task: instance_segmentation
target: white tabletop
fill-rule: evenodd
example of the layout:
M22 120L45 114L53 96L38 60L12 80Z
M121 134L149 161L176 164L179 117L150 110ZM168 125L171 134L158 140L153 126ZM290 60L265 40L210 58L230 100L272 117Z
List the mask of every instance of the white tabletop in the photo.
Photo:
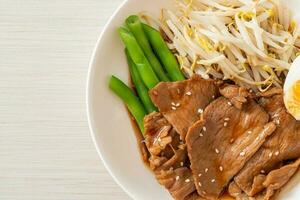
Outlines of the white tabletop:
M122 0L0 0L0 158L0 200L125 200L130 199L114 182L99 159L91 139L87 123L85 107L85 90L88 65L93 48L102 28L112 13Z

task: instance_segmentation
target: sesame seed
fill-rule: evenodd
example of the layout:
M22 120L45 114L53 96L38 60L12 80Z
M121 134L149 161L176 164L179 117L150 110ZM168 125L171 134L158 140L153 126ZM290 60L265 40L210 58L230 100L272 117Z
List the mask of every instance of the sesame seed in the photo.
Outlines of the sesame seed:
M180 89L177 89L177 94L180 94Z
M203 137L203 134L201 133L198 135L201 137Z
M178 176L176 176L176 180L178 181L180 177Z
M259 140L260 139L259 135L257 138L256 136L256 140Z
M202 194L205 195L207 193L204 191L202 191Z
M234 141L233 137L230 141L230 143L233 143Z
M230 106L232 106L232 103L228 101L227 104Z
M251 89L248 91L251 93L254 91Z
M224 127L227 127L228 123L226 122L224 122Z
M211 182L214 183L215 181L215 179L212 179Z
M270 154L269 152L269 154L270 159L273 155L272 151Z
M221 166L220 165L219 169L222 173L223 170L223 167Z
M198 173L198 177L201 177L202 176L201 172L199 175Z
M180 165L183 166L184 165L183 162L180 162Z
M177 105L173 102L171 102L171 105L173 106Z
M225 118L224 121L229 121L231 119L229 118Z
M180 103L178 103L174 106L179 107L180 105Z
M279 155L279 151L276 151L275 154L277 157Z
M202 186L201 182L198 182L198 184L201 188Z
M280 120L278 119L274 121L276 122L275 123L278 125L280 124Z
M243 151L240 153L240 156L245 156L246 153Z
M191 96L192 94L189 90L186 94L186 95Z
M171 106L172 110L176 110L176 107L172 106L172 108Z
M218 155L220 152L216 147L215 151Z
M190 182L190 179L186 179L185 181L186 183Z
M264 174L266 172L263 170L261 170L261 173Z
M161 138L160 137L157 139L159 143L160 141L161 143Z
M199 108L198 111L199 114L202 114L203 113L203 109Z
M208 172L208 168L206 168L205 171L206 174Z
M215 95L213 95L212 98L215 99Z
M202 128L204 132L205 131L207 130L205 126Z
M248 134L251 134L253 132L251 131L247 131Z

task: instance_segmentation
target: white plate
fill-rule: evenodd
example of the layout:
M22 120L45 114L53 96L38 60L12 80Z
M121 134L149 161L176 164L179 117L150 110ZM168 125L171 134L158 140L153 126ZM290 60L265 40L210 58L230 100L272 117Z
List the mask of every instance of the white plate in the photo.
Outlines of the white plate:
M151 200L155 199L162 200L167 200L171 198L167 191L158 184L149 170L144 165L141 159L134 134L126 111L122 103L108 88L108 79L110 75L114 74L126 82L128 79L128 69L124 53L123 51L124 47L118 35L116 29L123 24L126 17L130 15L143 11L147 11L157 16L161 8L170 6L171 0L127 0L119 7L107 24L97 43L91 62L88 78L87 95L88 119L93 139L98 152L104 164L117 183L134 199L139 200ZM281 199L290 200L295 200L299 199L300 193L300 185L296 186L292 182L293 187L287 187L288 193L284 192ZM299 0L291 0L287 1L293 10L300 10Z

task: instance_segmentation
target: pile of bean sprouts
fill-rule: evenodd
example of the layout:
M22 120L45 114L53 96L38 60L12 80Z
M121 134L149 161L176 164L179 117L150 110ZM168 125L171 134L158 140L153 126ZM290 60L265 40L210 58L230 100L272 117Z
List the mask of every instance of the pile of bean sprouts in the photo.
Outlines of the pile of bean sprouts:
M298 27L292 16L291 12L278 0L175 0L176 9L162 9L160 19L156 20L148 15L141 14L144 20L153 26L158 26L165 36L169 46L175 53L180 64L181 68L187 77L197 74L201 75L205 79L211 78L215 79L230 80L241 86L258 91L263 92L274 86L281 88L291 64L300 53L300 40Z

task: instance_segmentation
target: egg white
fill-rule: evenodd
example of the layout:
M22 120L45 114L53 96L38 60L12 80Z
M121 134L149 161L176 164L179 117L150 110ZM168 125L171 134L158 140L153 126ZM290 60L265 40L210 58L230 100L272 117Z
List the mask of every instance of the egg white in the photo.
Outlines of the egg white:
M293 92L291 89L298 80L300 80L300 56L298 56L293 63L290 68L284 84L283 90L284 92L284 102L287 109L290 114L294 116L297 120L300 120L300 113L294 113L290 110L289 109L287 105L289 101L293 98Z

